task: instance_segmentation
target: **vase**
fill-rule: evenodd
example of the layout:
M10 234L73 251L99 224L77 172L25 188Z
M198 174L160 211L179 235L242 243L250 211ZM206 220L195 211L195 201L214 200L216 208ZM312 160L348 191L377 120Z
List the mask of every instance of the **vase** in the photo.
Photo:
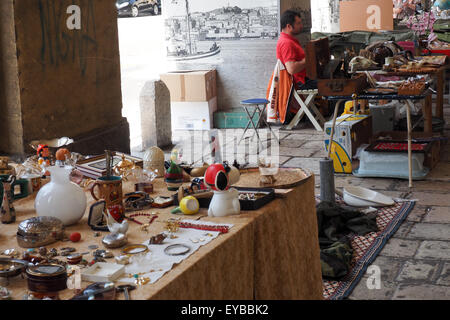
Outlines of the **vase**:
M70 174L74 167L68 166L61 167L57 166L53 166L47 168L51 175L51 181L42 187L37 194L35 201L35 208L38 216L49 216L57 218L61 220L64 226L68 226L77 223L84 215L87 203L86 195L81 187L70 181Z

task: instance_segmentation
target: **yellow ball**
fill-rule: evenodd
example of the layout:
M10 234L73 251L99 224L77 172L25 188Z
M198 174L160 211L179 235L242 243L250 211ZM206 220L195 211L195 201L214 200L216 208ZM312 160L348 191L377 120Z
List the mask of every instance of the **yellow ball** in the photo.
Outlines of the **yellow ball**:
M192 215L198 213L200 207L199 204L198 200L195 197L191 196L187 196L183 198L180 203L180 208L183 213L188 215Z

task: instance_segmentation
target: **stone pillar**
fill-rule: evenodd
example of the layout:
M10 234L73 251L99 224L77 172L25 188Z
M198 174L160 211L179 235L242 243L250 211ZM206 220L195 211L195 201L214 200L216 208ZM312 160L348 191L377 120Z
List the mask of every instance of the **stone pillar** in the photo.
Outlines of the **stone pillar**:
M0 82L0 103L6 106L7 113L2 114L0 150L9 154L22 154L32 151L28 146L29 141L67 136L72 138L83 137L82 149L89 154L97 153L98 146L94 146L91 152L89 147L98 143L97 137L103 135L120 138L107 140L111 149L128 153L130 149L128 124L121 114L122 104L120 66L117 23L117 11L113 0L1 0L0 5L0 48L0 67L2 82ZM68 10L71 5L76 5L81 11ZM76 19L80 19L79 30L76 24Z
M312 17L312 32L336 33L340 32L339 6L340 0L317 0L311 1Z
M2 0L0 3L0 153L19 154L23 152L24 145L23 138L22 117L20 109L20 92L18 74L17 55L17 50L15 40L14 11L13 0Z
M170 94L169 90L163 81L157 80L159 81L147 81L141 92L140 97L141 126L142 140L142 149L143 151L152 146L157 146L161 148L170 145L172 136L171 123Z

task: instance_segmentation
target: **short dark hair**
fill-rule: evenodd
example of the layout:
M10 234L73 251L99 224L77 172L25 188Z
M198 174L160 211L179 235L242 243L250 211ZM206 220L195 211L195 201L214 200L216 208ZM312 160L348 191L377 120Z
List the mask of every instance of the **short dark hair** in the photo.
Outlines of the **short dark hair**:
M286 10L282 15L280 20L281 29L283 29L287 27L287 25L289 25L293 26L295 22L295 17L297 17L301 18L301 16L299 12L294 10Z

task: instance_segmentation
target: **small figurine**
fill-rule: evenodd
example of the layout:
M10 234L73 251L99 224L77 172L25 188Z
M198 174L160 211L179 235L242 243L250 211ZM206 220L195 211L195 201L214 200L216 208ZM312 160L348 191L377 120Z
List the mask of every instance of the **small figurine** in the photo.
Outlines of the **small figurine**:
M1 210L0 208L1 222L4 224L8 224L16 222L16 215L15 210L13 204L13 198L11 188L15 181L16 177L12 175L6 180L1 180L0 183L2 184L0 190L0 194L2 201L0 202Z
M68 149L64 148L59 148L61 149L58 149L55 155L56 161L56 165L60 165L61 166L65 165L65 161L69 159L71 155L70 151Z
M114 168L114 173L119 176L120 176L124 179L126 179L127 176L131 174L131 169L132 171L135 167L135 163L132 161L126 159L125 156L126 155L122 155L122 159Z
M164 179L167 185L169 191L177 191L180 186L182 185L183 181L183 172L182 168L178 165L172 160L171 159L170 166L166 171L165 178L166 179Z
M38 161L39 165L50 166L50 153L49 148L47 144L39 144L38 148L37 149L37 155L39 156Z
M208 216L214 216L218 217L221 216L236 215L240 214L240 203L238 198L239 192L234 188L230 188L230 184L236 183L239 179L239 171L225 164L214 164L209 166L205 174L205 183L211 187L214 191L214 194L208 209Z
M129 225L127 221L125 220L124 220L120 223L119 223L115 220L111 214L107 213L105 214L106 218L107 224L109 231L113 234L117 234L115 233L126 235L127 231L128 231Z

